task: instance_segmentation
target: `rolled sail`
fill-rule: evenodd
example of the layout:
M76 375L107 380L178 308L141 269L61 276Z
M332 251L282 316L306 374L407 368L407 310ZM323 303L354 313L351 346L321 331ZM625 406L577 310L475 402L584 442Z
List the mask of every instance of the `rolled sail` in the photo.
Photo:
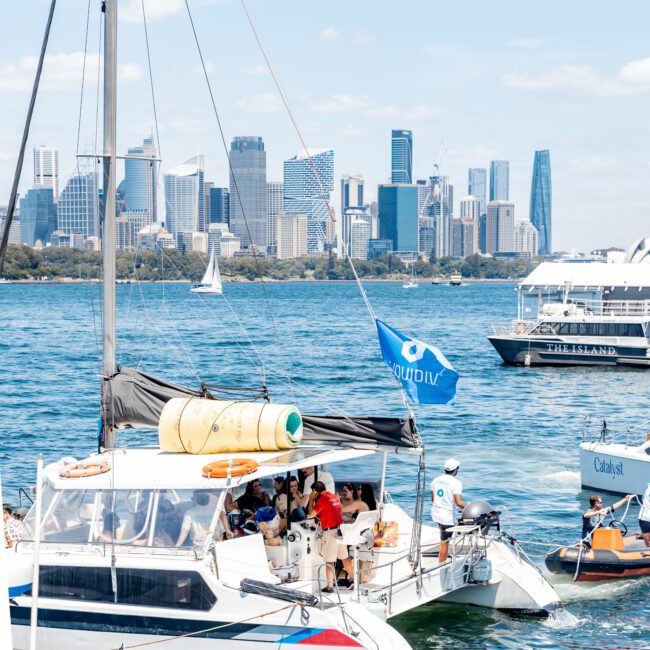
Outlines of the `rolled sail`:
M296 447L302 439L303 427L301 415L294 406L276 404L229 401L189 397L185 398L172 398L164 405L159 422L159 445L162 451L202 454L254 451L274 451Z

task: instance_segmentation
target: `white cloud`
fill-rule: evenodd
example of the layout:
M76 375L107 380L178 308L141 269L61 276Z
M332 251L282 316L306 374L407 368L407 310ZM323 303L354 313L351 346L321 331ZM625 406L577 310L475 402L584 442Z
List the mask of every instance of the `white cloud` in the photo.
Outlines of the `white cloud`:
M46 54L41 82L41 89L52 91L62 91L79 89L81 85L84 57L83 52ZM37 65L37 56L23 56L16 62L6 63L0 67L0 91L9 92L27 92L31 90L33 83ZM137 65L132 62L118 65L118 80L123 81L130 81L142 79L144 75L143 70ZM86 75L91 70L96 70L102 59L96 54L91 54L86 56Z
M552 91L569 93L592 97L615 97L639 95L650 92L650 58L645 58L627 63L613 76L602 74L590 66L565 64L555 68L533 73L515 71L504 74L501 80L503 85L517 90L528 91Z
M217 65L210 61L205 62L205 68L208 75L215 74L219 72ZM197 64L193 69L194 73L201 76L204 74L203 67L201 64Z
M519 37L508 40L505 44L505 47L515 49L537 49L546 43L546 39L539 37Z
M183 0L145 0L145 9L147 22L163 19L175 14L185 9L185 5ZM125 22L139 24L143 22L142 4L142 0L127 0L119 7L119 18Z
M342 40L342 36L340 31L336 27L331 26L321 31L320 36L321 41L330 42L338 41Z
M340 113L365 108L371 105L368 97L362 95L358 96L347 94L335 94L328 98L319 102L312 103L309 108L316 113Z
M276 112L282 109L282 102L277 96L270 94L259 94L237 101L235 105L248 113L256 114Z
M258 64L243 68L241 71L243 74L251 76L267 74L268 73L268 69L266 65Z

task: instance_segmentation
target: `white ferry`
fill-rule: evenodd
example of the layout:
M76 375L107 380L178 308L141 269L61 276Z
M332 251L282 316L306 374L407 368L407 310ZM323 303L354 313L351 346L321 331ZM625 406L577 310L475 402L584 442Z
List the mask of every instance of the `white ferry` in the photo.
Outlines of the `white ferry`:
M542 263L518 285L518 318L505 326L493 326L493 334L488 338L505 363L527 365L620 365L650 368L650 258L647 253L650 246L650 238L632 246L623 263L596 262L577 264L554 262ZM531 313L536 313L536 318L528 320Z

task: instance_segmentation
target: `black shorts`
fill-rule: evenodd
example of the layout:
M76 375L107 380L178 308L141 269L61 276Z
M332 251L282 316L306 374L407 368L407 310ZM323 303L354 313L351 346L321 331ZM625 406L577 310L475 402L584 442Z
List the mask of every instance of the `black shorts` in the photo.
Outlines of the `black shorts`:
M640 526L641 533L646 534L650 533L650 521L639 519L639 528Z
M452 532L449 532L448 528L449 529L453 527L453 525L447 525L439 524L440 538L442 543L450 540L452 536Z

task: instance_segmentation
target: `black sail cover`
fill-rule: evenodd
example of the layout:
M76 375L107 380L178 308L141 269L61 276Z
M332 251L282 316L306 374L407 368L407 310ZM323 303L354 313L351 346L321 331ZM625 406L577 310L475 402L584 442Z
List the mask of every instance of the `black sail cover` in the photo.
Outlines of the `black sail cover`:
M155 377L130 368L119 368L116 374L103 380L101 415L104 425L121 428L128 427L157 427L164 406L171 399L177 397L212 397L207 391L191 389L161 380ZM323 444L332 446L364 449L391 448L397 450L421 452L421 445L413 420L381 417L351 417L302 414L303 424L303 442L309 444Z

